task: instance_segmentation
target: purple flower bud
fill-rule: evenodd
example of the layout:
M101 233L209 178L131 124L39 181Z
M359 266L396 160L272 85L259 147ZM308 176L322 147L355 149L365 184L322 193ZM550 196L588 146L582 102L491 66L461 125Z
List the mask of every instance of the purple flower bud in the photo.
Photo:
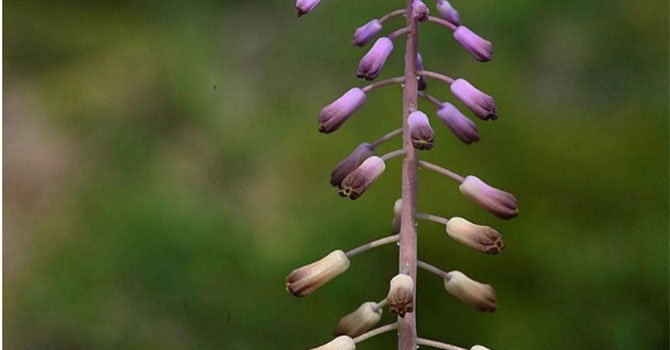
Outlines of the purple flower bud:
M344 197L348 197L353 200L354 200L361 196L378 177L382 174L385 169L385 164L383 159L377 156L372 156L367 159L355 170L347 176L346 176L341 185L339 191L340 196Z
M426 21L428 18L429 14L429 10L428 8L423 1L419 0L415 0L412 4L412 12L413 18L419 21Z
M310 12L319 4L321 0L297 0L296 3L295 7L296 7L298 13L298 17L302 16Z
M423 91L427 89L427 84L425 78L421 75L418 79L418 89L419 91ZM416 68L417 71L421 71L425 69L424 68L422 56L419 52L417 55Z
M456 26L460 26L461 22L460 21L459 13L457 11L448 1L444 0L437 0L437 8L442 18Z
M495 120L497 119L495 102L492 97L484 93L473 86L470 83L463 79L456 79L451 85L452 94L456 97L472 111L476 115L481 119L486 120L490 119Z
M330 184L338 188L340 186L345 177L355 170L368 158L375 155L374 147L368 143L363 143L356 148L350 155L339 163L334 169L331 174Z
M361 60L358 67L357 74L358 78L363 78L369 81L375 79L380 73L387 59L390 55L393 49L393 43L388 37L380 37L368 52Z
M466 197L473 201L480 206L489 211L498 217L504 219L510 219L518 216L518 201L514 195L490 186L475 176L467 176L460 186L460 192Z
M366 94L361 88L352 88L339 98L327 106L322 109L319 115L319 122L320 124L319 131L323 133L330 133L336 130L358 109L366 102Z
M467 144L478 141L480 138L476 124L466 117L451 104L446 102L441 104L437 111L437 115L442 122L447 125L452 132L462 141Z
M493 50L492 43L482 38L464 26L459 26L457 30L453 34L454 38L477 60L481 62L491 61Z
M352 44L358 46L364 46L374 37L382 30L382 26L381 22L377 19L373 19L359 28L357 28L354 34Z
M429 123L428 117L422 111L413 111L408 117L408 123L410 131L410 135L414 148L421 150L430 150L433 146L434 136L435 138L434 132Z

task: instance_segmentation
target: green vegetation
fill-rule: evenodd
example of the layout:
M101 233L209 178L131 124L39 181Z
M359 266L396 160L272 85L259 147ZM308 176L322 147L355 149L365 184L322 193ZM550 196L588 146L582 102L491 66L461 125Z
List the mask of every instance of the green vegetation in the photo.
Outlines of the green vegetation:
M4 3L4 143L5 345L7 349L301 349L328 341L339 318L367 300L381 299L396 268L393 245L354 258L348 272L306 299L298 300L284 290L284 277L293 269L339 248L348 249L388 233L400 175L400 163L392 161L383 177L358 201L341 200L328 184L330 169L356 146L394 128L400 120L400 89L390 88L373 93L365 106L333 136L318 134L316 116L321 107L360 81L355 78L356 63L366 50L349 45L354 28L396 6L390 1L325 0L314 13L296 20L292 1L12 1ZM446 216L458 215L499 229L507 246L499 256L489 258L451 241L438 224L420 223L420 255L438 267L460 270L497 288L500 309L494 314L476 313L447 294L440 281L428 273L419 273L419 334L463 345L482 343L494 349L668 349L668 4L660 1L453 1L466 23L495 44L494 62L478 64L441 28L425 25L421 51L428 67L466 78L497 99L499 121L477 122L483 140L469 147L461 143L433 117L437 137L434 151L421 153L429 160L481 178L518 196L522 212L516 220L501 222L461 197L454 182L425 171L420 175L421 210ZM367 342L362 349L390 349L395 342L391 334ZM401 57L395 52L381 76L400 73ZM449 98L448 87L429 80L429 91L441 98ZM426 103L424 110L432 118L435 110Z

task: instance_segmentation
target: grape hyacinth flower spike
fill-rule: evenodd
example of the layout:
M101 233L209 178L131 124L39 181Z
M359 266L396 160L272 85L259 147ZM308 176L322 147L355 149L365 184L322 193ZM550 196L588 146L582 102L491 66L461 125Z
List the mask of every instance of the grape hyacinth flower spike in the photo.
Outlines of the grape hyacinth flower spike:
M420 212L417 207L419 170L432 171L458 183L460 191L464 196L502 220L518 216L518 202L515 196L490 186L475 176L463 176L452 170L420 159L421 151L435 148L435 134L424 108L418 104L420 98L436 107L437 118L463 143L471 144L481 139L477 125L449 102L445 102L428 93L427 78L448 84L454 97L482 120L497 120L496 105L492 97L479 90L463 78L451 78L443 73L427 70L419 51L419 31L422 26L437 24L452 31L454 39L478 62L491 61L493 45L462 24L459 14L447 0L436 0L438 17L431 16L429 9L422 0L406 0L406 6L366 22L355 30L352 40L353 45L362 47L375 40L360 62L355 75L368 81L377 80L394 50L394 40L405 39L404 74L351 88L333 102L322 108L318 118L320 132L328 134L337 130L361 108L376 90L393 86L402 88L402 114L392 130L375 139L359 142L357 147L335 166L330 175L330 184L338 189L338 195L354 200L365 194L374 203L381 198L372 186L386 170L387 164L395 158L401 158L402 180L401 197L393 205L393 218L389 235L369 241L348 251L336 250L317 261L294 270L286 277L286 288L293 296L306 297L349 269L352 258L369 250L397 243L398 271L389 277L388 291L378 290L381 302L365 301L357 309L339 318L335 330L336 337L315 350L355 350L358 343L391 331L397 334L398 350L416 350L419 345L441 349L460 350L464 348L434 340L419 337L416 317L417 269L422 269L439 277L447 293L478 311L493 312L498 308L494 289L489 285L472 280L459 270L447 272L419 259L417 248L419 219L444 225L447 236L468 248L490 255L500 254L504 247L502 235L490 226L475 224L459 216L449 218ZM311 12L322 0L297 0L296 7L300 16ZM405 19L403 25L387 34L381 34L392 19ZM393 142L402 138L400 146L385 153L378 152L384 144ZM382 324L385 306L394 320ZM490 350L480 345L472 345L469 350ZM388 116L379 114L374 126ZM453 255L446 255L445 259L453 259Z

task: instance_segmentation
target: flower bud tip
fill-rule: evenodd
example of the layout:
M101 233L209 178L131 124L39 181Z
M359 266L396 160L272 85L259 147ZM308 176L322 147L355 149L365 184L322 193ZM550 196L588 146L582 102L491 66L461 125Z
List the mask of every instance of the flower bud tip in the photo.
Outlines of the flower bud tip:
M297 12L298 17L300 17L307 14L313 10L320 2L322 0L297 0L295 5Z

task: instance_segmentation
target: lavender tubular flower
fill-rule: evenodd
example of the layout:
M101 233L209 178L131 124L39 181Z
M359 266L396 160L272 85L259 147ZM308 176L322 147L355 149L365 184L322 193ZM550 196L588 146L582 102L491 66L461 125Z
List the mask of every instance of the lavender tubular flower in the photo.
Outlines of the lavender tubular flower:
M469 144L477 142L480 138L476 124L462 114L456 107L446 101L438 108L437 113L438 118L464 143Z
M360 46L360 47L364 46L381 31L383 27L381 23L378 19L374 19L358 28L357 28L353 36L353 40L352 41L353 45Z
M390 55L393 49L393 43L388 37L380 37L374 44L365 56L360 60L357 72L357 77L365 79L369 81L374 80L380 73L386 61Z
M418 81L418 89L419 91L423 91L427 89L427 84L426 80L423 76L419 76ZM424 70L424 66L422 56L419 52L417 55L416 67L417 71L421 71Z
M298 18L310 12L319 4L321 0L297 0L295 6L298 14Z
M457 26L461 25L459 14L455 8L446 0L438 0L436 5L441 17L447 21Z
M382 310L376 302L365 302L358 309L342 318L337 325L335 333L338 335L347 335L351 337L356 337L366 332L371 329L381 320L382 314Z
M385 169L385 164L383 159L377 156L372 156L367 159L355 170L343 179L339 192L340 196L344 197L348 197L353 200L354 200L361 196L382 173Z
M387 296L390 311L402 317L407 313L413 312L414 288L413 278L405 274L399 274L391 279L389 292Z
M429 15L429 10L428 8L423 1L419 0L415 0L412 5L412 16L416 19L421 22L427 20Z
M430 125L428 118L423 112L415 111L408 116L408 122L412 143L414 147L420 150L430 150L433 146L434 136L435 138L434 132Z
M468 51L468 53L480 62L487 62L491 60L493 51L493 46L490 42L482 38L464 26L459 26L452 36Z
M355 170L368 158L376 154L374 148L370 143L363 143L356 148L350 155L339 163L337 165L331 173L331 178L330 182L332 186L339 187L346 176Z
M518 201L514 195L490 186L475 176L467 176L459 188L462 194L480 206L502 219L510 219L518 216Z
M486 120L490 119L493 120L497 119L495 103L492 97L484 93L473 86L470 83L463 79L456 79L451 85L451 90L454 96L456 97L472 111L476 115L481 119Z
M447 234L455 240L465 245L485 253L492 255L496 255L504 248L504 244L501 235L491 227L474 224L465 219L458 217L454 217L447 222L446 229Z
M350 266L350 262L344 251L337 250L332 252L322 259L305 266L296 269L289 274L286 279L286 287L289 292L295 296L302 297L310 294L317 289L347 270Z
M359 88L352 88L339 98L321 110L318 120L320 124L319 131L323 133L330 133L336 130L353 115L353 113L365 104L367 98L365 92Z
M450 294L479 311L489 312L493 312L497 309L497 305L495 292L490 285L480 283L471 279L459 271L450 271L445 279L444 284L445 288Z
M356 345L352 338L348 336L339 336L328 343L318 347L311 349L312 350L356 350Z

